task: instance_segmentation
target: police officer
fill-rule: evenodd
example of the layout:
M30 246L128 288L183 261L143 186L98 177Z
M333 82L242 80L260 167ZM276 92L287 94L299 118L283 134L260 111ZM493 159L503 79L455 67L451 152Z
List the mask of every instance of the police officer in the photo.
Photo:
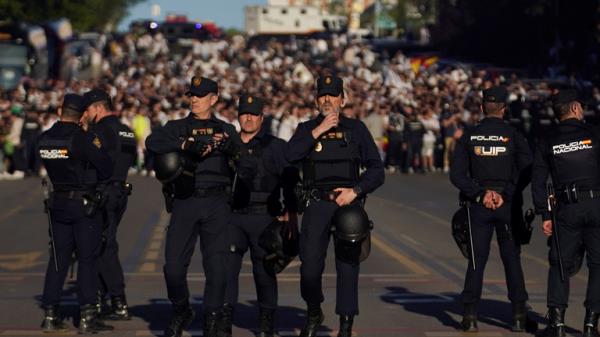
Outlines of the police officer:
M186 276L196 241L199 235L206 279L204 293L204 336L212 337L217 335L220 325L224 300L226 273L224 267L227 248L225 237L226 226L230 216L229 195L232 178L232 171L228 163L239 143L239 138L233 126L218 119L212 114L213 106L218 102L218 87L216 82L204 77L193 77L188 93L191 103L191 113L185 118L168 122L164 127L155 130L146 140L146 149L155 154L163 154L178 151L184 152L192 158L196 165L194 174L195 182L191 187L191 191L177 191L172 204L172 213L166 239L164 272L169 298L173 305L173 313L171 321L165 331L164 336L181 336L182 330L193 321L194 313L189 303L189 293Z
M551 97L555 112L560 122L546 138L540 140L536 148L533 167L532 190L536 211L543 216L542 228L545 235L549 237L556 233L558 237L563 269L566 276L562 281L556 244L552 241L549 257L550 267L548 279L547 303L549 323L545 331L545 336L565 336L565 327L564 318L569 296L569 276L577 268L575 260L582 246L585 250L589 271L588 286L584 305L586 309L583 332L583 337L599 337L597 329L600 310L600 233L600 153L598 128L584 124L582 107L575 90L565 89ZM546 182L550 176L554 188L558 205L556 212L556 225L552 220L551 214L548 209Z
M503 120L508 94L504 87L498 86L483 90L483 102L481 108L485 117L478 125L466 130L456 145L451 164L450 181L460 190L461 200L470 214L470 224L472 236L472 250L475 256L470 258L462 296L464 311L461 325L463 330L469 332L477 332L477 307L481 297L484 271L488 258L491 239L495 229L505 271L509 296L513 310L512 331L524 331L527 317L526 308L527 295L520 259L520 246L514 239L511 233L511 202L516 191L519 180L532 162L531 154L525 138Z
M238 280L243 257L246 251L250 249L259 308L259 337L274 337L274 313L277 306L278 289L275 274L266 271L263 262L266 252L259 244L259 238L268 226L278 217L292 224L283 230L297 229L297 204L294 189L299 180L298 169L289 165L285 158L286 142L269 134L267 129L261 127L263 120L263 99L252 95L242 95L239 100L238 111L238 118L241 128L240 134L242 143L240 147L239 157L236 161L236 176L233 194L233 213L228 238L231 242L227 265L228 271L225 312L227 331L231 334L231 317L238 298ZM283 208L279 198L283 187L284 206ZM296 235L294 231L283 235Z
M104 239L102 255L99 260L99 277L98 308L100 313L109 319L122 320L130 320L125 294L125 285L123 271L118 254L117 229L126 209L128 197L131 187L126 181L128 171L135 159L136 153L136 143L133 132L126 126L120 122L117 116L112 113L112 102L109 94L100 89L94 89L84 94L85 113L84 118L90 125L93 132L98 136L111 158L113 165L113 174L109 180L105 191L107 200L103 215L104 225ZM104 298L107 293L111 296L111 307L108 312L104 312Z
M57 311L62 289L74 250L77 250L79 267L77 272L78 288L78 298L81 308L80 333L93 333L114 329L97 320L95 308L98 271L97 264L101 246L102 221L96 208L98 203L96 190L100 182L105 182L112 174L112 163L99 138L92 133L86 132L78 125L83 113L81 95L67 94L58 113L61 120L40 136L38 143L38 151L53 185L53 191L50 197L48 210L50 214L51 223L52 253L47 269L42 300L45 316L42 326L44 332L55 332L65 330L65 325L60 320Z
M301 295L308 305L307 321L300 335L306 337L315 336L324 318L320 305L324 299L322 289L322 276L330 235L331 217L340 206L358 202L384 182L384 169L378 150L373 139L365 125L360 121L346 118L339 113L344 104L343 83L341 78L327 74L317 80L317 93L316 104L320 113L316 118L300 124L288 144L288 160L293 163L302 162L303 184L309 196L303 217L300 238L301 278ZM358 314L358 285L359 265L336 258L337 282L336 312L340 317L340 325L339 336L351 336L353 317ZM359 175L359 167L365 167L365 171Z

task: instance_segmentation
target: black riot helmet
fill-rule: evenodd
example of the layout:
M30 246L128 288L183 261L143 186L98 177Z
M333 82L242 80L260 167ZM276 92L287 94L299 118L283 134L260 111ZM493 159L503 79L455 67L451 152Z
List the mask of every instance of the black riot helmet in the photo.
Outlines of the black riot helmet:
M452 218L451 224L452 226L452 235L458 247L462 254L465 258L469 259L471 250L470 246L469 223L468 215L467 211L465 207L461 207L458 211L456 211Z
M366 212L360 204L352 204L343 206L337 209L332 218L332 232L333 230L336 257L343 261L354 264L357 264L365 260L370 255L370 233L372 225Z
M294 259L298 254L299 249L298 240L298 236L296 235L291 239L284 237L282 233L284 223L276 219L268 225L260 236L258 242L260 247L264 249L266 253L263 259L263 264L266 272L272 276L274 276L284 270Z
M185 198L190 196L195 187L195 179L194 174L195 166L195 162L189 158L185 153L179 152L168 152L170 153L156 154L154 160L154 171L158 180L165 185L169 185L175 198Z
M157 179L163 183L168 183L174 180L183 172L182 157L179 152L171 152L169 153L159 154L155 156L154 163L154 169Z

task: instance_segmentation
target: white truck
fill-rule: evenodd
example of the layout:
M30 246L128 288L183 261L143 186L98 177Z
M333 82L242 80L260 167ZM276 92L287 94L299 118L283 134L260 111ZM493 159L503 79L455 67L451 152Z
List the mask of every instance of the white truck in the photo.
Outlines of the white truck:
M245 30L248 35L310 35L319 33L336 32L341 32L347 30L347 18L343 16L325 14L322 10L316 7L308 6L297 6L270 5L266 6L249 6L245 7Z

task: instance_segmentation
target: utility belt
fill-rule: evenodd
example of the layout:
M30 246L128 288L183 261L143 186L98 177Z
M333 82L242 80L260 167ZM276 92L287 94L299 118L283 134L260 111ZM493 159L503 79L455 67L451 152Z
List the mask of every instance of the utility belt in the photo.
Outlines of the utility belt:
M579 203L577 202L582 201L600 198L600 189L593 189L582 187L578 187L574 184L569 186L566 186L562 189L556 191L558 203L568 204Z
M58 197L68 199L82 199L92 193L92 190L56 190L51 192L51 197Z
M261 215L268 214L268 208L267 204L252 204L248 206L243 208L237 209L232 210L232 212L236 214L257 215Z
M198 198L203 198L215 196L220 196L227 195L229 194L231 190L229 186L222 185L220 186L211 187L205 188L200 188L195 190L193 194L193 197Z
M306 190L308 198L311 200L320 201L318 200L327 201L335 201L335 200L340 193L335 191L331 189L318 189L314 188L316 189L310 189Z
M96 215L98 211L102 211L104 209L106 202L106 195L103 189L96 189L80 190L66 190L68 189L61 190L61 189L52 191L50 201L50 205L52 205L55 198L62 198L76 200L82 200L85 216L92 217Z
M131 195L133 189L133 185L130 183L123 181L112 181L108 183L108 186L110 186L122 189L123 190L128 194L126 195Z

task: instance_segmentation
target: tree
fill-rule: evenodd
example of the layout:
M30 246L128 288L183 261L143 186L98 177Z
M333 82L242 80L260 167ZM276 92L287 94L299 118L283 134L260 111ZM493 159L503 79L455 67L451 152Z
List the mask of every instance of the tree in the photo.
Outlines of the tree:
M128 14L127 10L130 6L146 0L48 0L44 1L34 0L0 0L0 19L11 21L23 21L41 23L60 18L69 18L75 30L83 31L96 30L100 31L111 30L122 19Z

